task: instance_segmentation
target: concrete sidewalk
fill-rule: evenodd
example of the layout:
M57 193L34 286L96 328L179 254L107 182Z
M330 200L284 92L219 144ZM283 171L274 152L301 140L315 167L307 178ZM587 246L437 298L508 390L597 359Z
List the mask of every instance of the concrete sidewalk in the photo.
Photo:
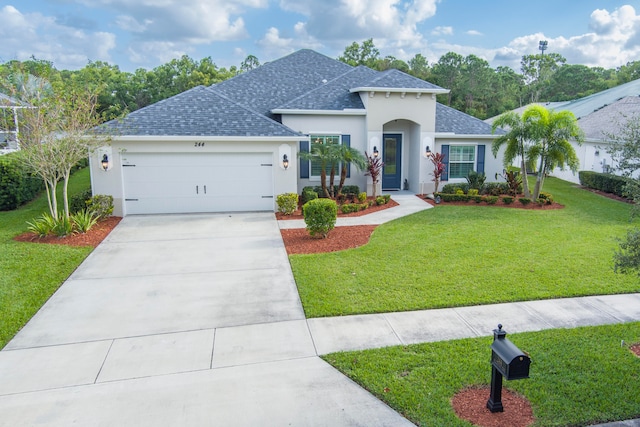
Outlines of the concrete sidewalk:
M296 221L275 221L272 214L236 214L232 215L182 215L126 217L0 354L0 426L31 425L120 425L143 426L172 425L275 426L409 426L414 425L317 357L333 352L491 335L499 322L508 333L640 321L640 294L600 296L394 313L309 319L304 317L278 228ZM392 195L401 205L365 217L347 218L349 225L381 223L431 207L410 193Z

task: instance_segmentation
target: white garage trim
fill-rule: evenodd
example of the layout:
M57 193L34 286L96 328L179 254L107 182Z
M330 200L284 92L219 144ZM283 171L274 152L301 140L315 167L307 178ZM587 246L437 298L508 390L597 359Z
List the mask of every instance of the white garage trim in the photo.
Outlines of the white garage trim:
M122 153L122 168L125 214L182 213L211 212L274 211L273 154L269 153Z

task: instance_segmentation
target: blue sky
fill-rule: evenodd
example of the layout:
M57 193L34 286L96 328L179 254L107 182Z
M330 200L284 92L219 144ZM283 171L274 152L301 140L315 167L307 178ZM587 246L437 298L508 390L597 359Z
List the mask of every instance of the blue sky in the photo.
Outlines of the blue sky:
M79 69L91 61L106 61L128 72L142 67L149 69L186 54L198 60L208 56L220 67L238 66L248 54L256 55L261 62L270 61L302 48L311 48L332 57L338 57L347 45L372 38L383 56L390 55L406 61L421 52L431 63L450 50L465 55L474 54L489 61L492 67L506 65L518 70L521 55L537 53L540 39L548 40L548 52L557 52L567 58L568 63L613 68L640 59L640 2L636 0L539 0L526 2L515 0L143 0L0 0L0 61L25 60L32 56L52 61L58 69Z

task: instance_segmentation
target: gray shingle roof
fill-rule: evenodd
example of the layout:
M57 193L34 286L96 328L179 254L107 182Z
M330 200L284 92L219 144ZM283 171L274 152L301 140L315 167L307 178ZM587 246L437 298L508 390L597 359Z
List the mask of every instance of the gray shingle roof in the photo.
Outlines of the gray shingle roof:
M299 97L351 70L351 66L311 50L304 49L259 67L213 86L213 90L261 114L269 116L272 110L286 103L292 99Z
M102 125L119 135L158 136L227 136L231 137L258 136L299 136L300 134L279 123L242 106L204 86L198 86L175 96L156 103L131 113L121 120L114 120Z
M356 88L414 89L428 91L445 91L440 87L408 75L396 69L379 72L363 66L354 67L310 50L301 50L208 88L200 86L131 113L123 119L103 124L119 135L162 136L216 136L245 137L270 136L277 137L301 135L271 118L276 118L273 110L324 110L365 109L358 93L350 93ZM467 135L491 134L491 127L477 119L454 109L438 104L436 111L436 131Z
M605 106L579 119L578 124L585 133L585 137L589 139L605 139L608 135L618 133L631 117L640 117L640 96L630 96L621 99L611 104Z
M305 94L282 105L278 109L326 110L365 109L360 96L356 93L351 93L350 89L359 85L364 81L368 81L379 73L365 66L359 66L354 68L334 79Z
M436 103L436 132L452 132L461 135L492 135L491 125L481 120L440 103ZM498 129L495 134L500 134L504 132Z
M386 88L404 88L432 90L440 91L444 91L446 90L436 85L407 74L396 69L391 69L383 72L378 72L377 75L367 82L364 82L357 87Z

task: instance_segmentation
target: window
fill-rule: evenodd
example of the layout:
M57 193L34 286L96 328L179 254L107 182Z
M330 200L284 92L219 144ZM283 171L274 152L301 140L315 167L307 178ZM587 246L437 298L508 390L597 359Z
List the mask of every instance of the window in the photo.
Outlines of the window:
M320 144L324 145L331 144L340 144L340 135L310 135L311 147L312 151L315 145ZM321 161L310 161L310 178L314 178L319 179L321 172ZM330 172L330 165L327 165L327 174L331 173Z
M449 153L449 179L464 178L468 176L469 172L474 170L476 149L476 146L451 145Z

